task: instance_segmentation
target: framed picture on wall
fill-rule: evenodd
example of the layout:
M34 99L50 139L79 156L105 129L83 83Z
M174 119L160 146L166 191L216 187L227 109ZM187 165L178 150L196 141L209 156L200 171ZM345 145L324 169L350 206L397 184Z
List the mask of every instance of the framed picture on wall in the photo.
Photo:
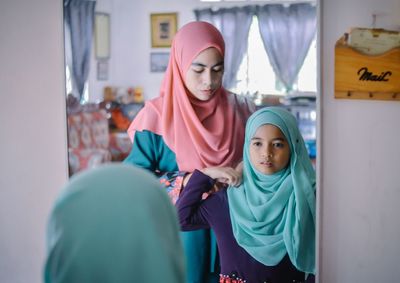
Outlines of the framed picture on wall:
M110 18L109 14L105 13L96 13L95 16L95 55L97 59L106 59L110 57Z
M108 80L108 60L100 60L98 61L97 62L97 80Z
M165 47L171 47L172 40L177 31L177 13L157 13L150 15L151 21L151 42L152 48Z

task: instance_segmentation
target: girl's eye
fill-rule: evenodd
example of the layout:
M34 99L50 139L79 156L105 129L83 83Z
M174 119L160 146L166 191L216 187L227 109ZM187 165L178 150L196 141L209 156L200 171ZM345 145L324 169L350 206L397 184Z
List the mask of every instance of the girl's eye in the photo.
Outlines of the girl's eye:
M262 146L262 143L260 142L253 142L253 146L258 147Z
M283 148L284 146L284 144L280 142L276 142L278 143L274 143L273 146L276 148Z

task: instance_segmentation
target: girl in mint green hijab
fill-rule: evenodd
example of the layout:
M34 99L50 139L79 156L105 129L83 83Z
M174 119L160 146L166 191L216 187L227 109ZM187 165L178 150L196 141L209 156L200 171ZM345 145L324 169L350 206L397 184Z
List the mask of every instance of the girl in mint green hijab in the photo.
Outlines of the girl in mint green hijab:
M184 265L184 257L178 232L179 231L176 212L167 195L161 188L155 177L146 171L129 165L114 164L104 166L72 177L56 203L49 220L47 235L48 253L44 273L44 282L49 283L123 283L133 282L150 283L157 282L180 283L185 282Z
M268 107L259 110L252 115L247 122L246 129L243 162L243 184L237 188L232 187L228 189L229 208L234 236L238 244L258 261L268 266L276 266L287 253L291 261L297 269L306 273L315 273L315 173L310 160L302 137L298 129L295 117L284 109L275 107Z

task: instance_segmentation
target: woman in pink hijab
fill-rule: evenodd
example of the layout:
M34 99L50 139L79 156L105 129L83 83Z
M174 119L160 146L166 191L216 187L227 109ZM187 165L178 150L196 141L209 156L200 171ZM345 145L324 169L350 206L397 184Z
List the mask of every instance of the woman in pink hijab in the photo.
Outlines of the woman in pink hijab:
M146 102L144 107L138 114L128 129L128 133L133 143L132 151L124 162L136 165L154 172L165 186L173 202L176 202L183 184L188 180L195 169L218 166L228 166L235 167L241 160L244 141L244 131L246 120L255 109L254 104L224 89L222 85L222 79L224 71L224 56L225 48L222 34L212 25L205 22L191 22L182 27L175 36L172 44L169 62L161 87L160 96ZM218 282L219 271L215 238L211 230L199 230L188 232L181 232L186 256L188 282Z

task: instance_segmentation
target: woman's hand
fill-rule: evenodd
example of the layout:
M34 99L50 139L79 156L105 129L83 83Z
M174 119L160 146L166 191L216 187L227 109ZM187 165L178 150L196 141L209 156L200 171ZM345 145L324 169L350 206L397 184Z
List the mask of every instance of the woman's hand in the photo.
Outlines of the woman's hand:
M240 175L242 175L243 171L243 161L242 161L240 162L239 162L235 168L236 171L239 172Z
M206 175L220 183L234 186L238 186L241 184L242 180L242 175L241 170L239 173L236 169L229 167L209 167L201 170L202 173Z

